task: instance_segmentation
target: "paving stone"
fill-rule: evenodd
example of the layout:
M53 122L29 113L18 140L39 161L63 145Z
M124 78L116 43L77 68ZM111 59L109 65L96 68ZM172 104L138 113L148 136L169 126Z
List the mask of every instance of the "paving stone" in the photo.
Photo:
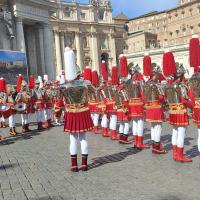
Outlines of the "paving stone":
M150 149L141 151L133 150L132 145L119 145L117 141L113 141L100 135L88 134L90 154L88 159L90 170L86 172L71 173L69 168L70 164L69 147L69 135L63 133L63 127L57 127L41 132L37 131L35 126L29 126L33 131L29 133L15 137L8 136L8 128L4 129L0 129L7 138L0 143L0 200L10 199L23 200L27 199L36 200L47 200L45 199L60 200L83 200L103 200L166 200L199 200L199 180L200 172L197 145L197 131L196 127L192 125L188 128L185 143L185 149L187 154L193 158L193 163L177 163L172 160L171 141L171 136L172 128L165 122L163 128L162 142L169 151L168 155L152 155ZM150 126L146 123L144 136L145 142L150 143ZM78 156L79 167L81 163L81 152ZM16 121L19 122L19 116Z

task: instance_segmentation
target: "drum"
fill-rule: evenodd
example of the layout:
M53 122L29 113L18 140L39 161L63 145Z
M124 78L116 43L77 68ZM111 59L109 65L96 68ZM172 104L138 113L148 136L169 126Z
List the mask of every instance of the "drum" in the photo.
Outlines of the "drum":
M2 115L5 119L10 117L11 113L11 111L10 107L5 104L0 104L0 111Z
M27 105L24 103L20 103L16 104L14 108L17 112L18 113L22 113L26 111L27 109Z

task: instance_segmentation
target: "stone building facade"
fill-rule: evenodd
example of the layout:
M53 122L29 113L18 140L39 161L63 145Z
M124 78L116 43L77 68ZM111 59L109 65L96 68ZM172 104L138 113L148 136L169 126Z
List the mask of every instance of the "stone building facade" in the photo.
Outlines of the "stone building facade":
M82 70L85 66L89 66L93 69L99 71L99 68L101 60L102 59L107 61L110 67L117 63L117 54L122 53L123 49L121 51L116 52L117 47L116 39L121 38L122 40L123 36L124 24L122 23L115 26L112 15L112 11L111 2L108 0L92 0L87 4L82 4L76 3L76 1L68 3L62 2L58 2L58 9L57 14L53 16L51 21L53 26L54 35L55 41L55 47L54 45L56 60L56 70L58 74L64 67L64 63L63 54L65 46L71 43L76 54L77 63Z
M1 0L0 3L0 49L8 50L21 51L26 53L27 55L29 74L35 74L35 75L47 73L51 79L55 77L54 69L53 48L53 40L52 29L50 21L50 16L56 12L57 6L56 2L52 0L28 0L24 1L18 0Z
M129 28L129 33L130 39L128 39L128 43L133 43L129 47L131 52L138 52L138 48L141 50L149 49L166 47L167 46L182 45L187 43L191 37L191 35L195 34L200 32L200 1L198 0L189 1L184 0L180 0L179 5L175 8L166 11L149 13L145 15L136 18L130 19L128 24ZM155 34L158 38L152 38L147 35L144 40L135 43L130 41L135 35L137 36L140 32ZM143 45L145 41L146 45Z
M177 62L183 63L185 67L189 67L189 62L188 51L189 41L192 35L196 34L200 36L200 0L179 0L178 6L172 9L160 12L154 12L132 19L130 19L128 24L129 30L129 35L127 41L128 49L124 52L126 52L128 57L131 62L141 63L145 52L149 52L152 56L154 62L156 62L160 65L162 65L162 55L166 48L172 49L175 55ZM192 72L190 69L190 75Z

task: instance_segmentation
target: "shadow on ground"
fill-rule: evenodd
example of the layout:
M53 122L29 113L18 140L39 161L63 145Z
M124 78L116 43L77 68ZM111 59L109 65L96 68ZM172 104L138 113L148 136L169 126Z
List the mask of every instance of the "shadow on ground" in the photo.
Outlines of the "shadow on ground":
M23 133L19 133L15 136L13 136L5 137L4 140L0 141L0 146L3 145L10 145L15 143L16 141L21 140L27 140L32 138L33 137L41 134L41 132L45 131L45 129L39 132L38 131L37 129L33 130L30 130L32 131L22 134Z
M14 164L8 164L0 165L0 170L5 170L9 168L12 168L18 165L17 163L12 163Z
M127 151L117 153L109 155L108 155L101 157L93 158L93 163L89 164L88 167L90 169L92 169L100 167L106 164L117 162L119 162L123 160L127 157L131 155L139 153L141 150L136 149L132 147L133 148L127 148Z

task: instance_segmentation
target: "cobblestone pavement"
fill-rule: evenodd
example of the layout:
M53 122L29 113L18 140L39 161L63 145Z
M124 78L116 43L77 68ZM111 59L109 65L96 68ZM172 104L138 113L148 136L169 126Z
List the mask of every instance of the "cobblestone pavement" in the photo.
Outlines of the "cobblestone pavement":
M167 155L158 156L151 154L150 150L136 151L129 145L124 146L119 144L115 141L90 133L88 136L90 147L89 162L90 170L86 172L71 173L69 169L70 164L70 160L68 152L69 140L68 135L63 134L62 127L57 127L37 133L36 126L31 125L32 132L23 135L19 134L16 138L8 136L8 128L1 130L6 138L3 142L0 142L0 199L5 200L22 200L26 199L33 200L46 200L50 199L55 200L59 199L68 200L146 200L200 200L200 194L199 190L200 182L200 175L199 160L197 156L197 149L196 142L197 132L194 126L189 126L186 142L186 151L193 159L193 163L177 163L172 160L171 141L171 129L166 123L164 127L162 140L169 151ZM150 135L149 126L147 123L145 131L145 142L150 142ZM20 132L20 126L16 129ZM81 158L79 153L79 164Z

